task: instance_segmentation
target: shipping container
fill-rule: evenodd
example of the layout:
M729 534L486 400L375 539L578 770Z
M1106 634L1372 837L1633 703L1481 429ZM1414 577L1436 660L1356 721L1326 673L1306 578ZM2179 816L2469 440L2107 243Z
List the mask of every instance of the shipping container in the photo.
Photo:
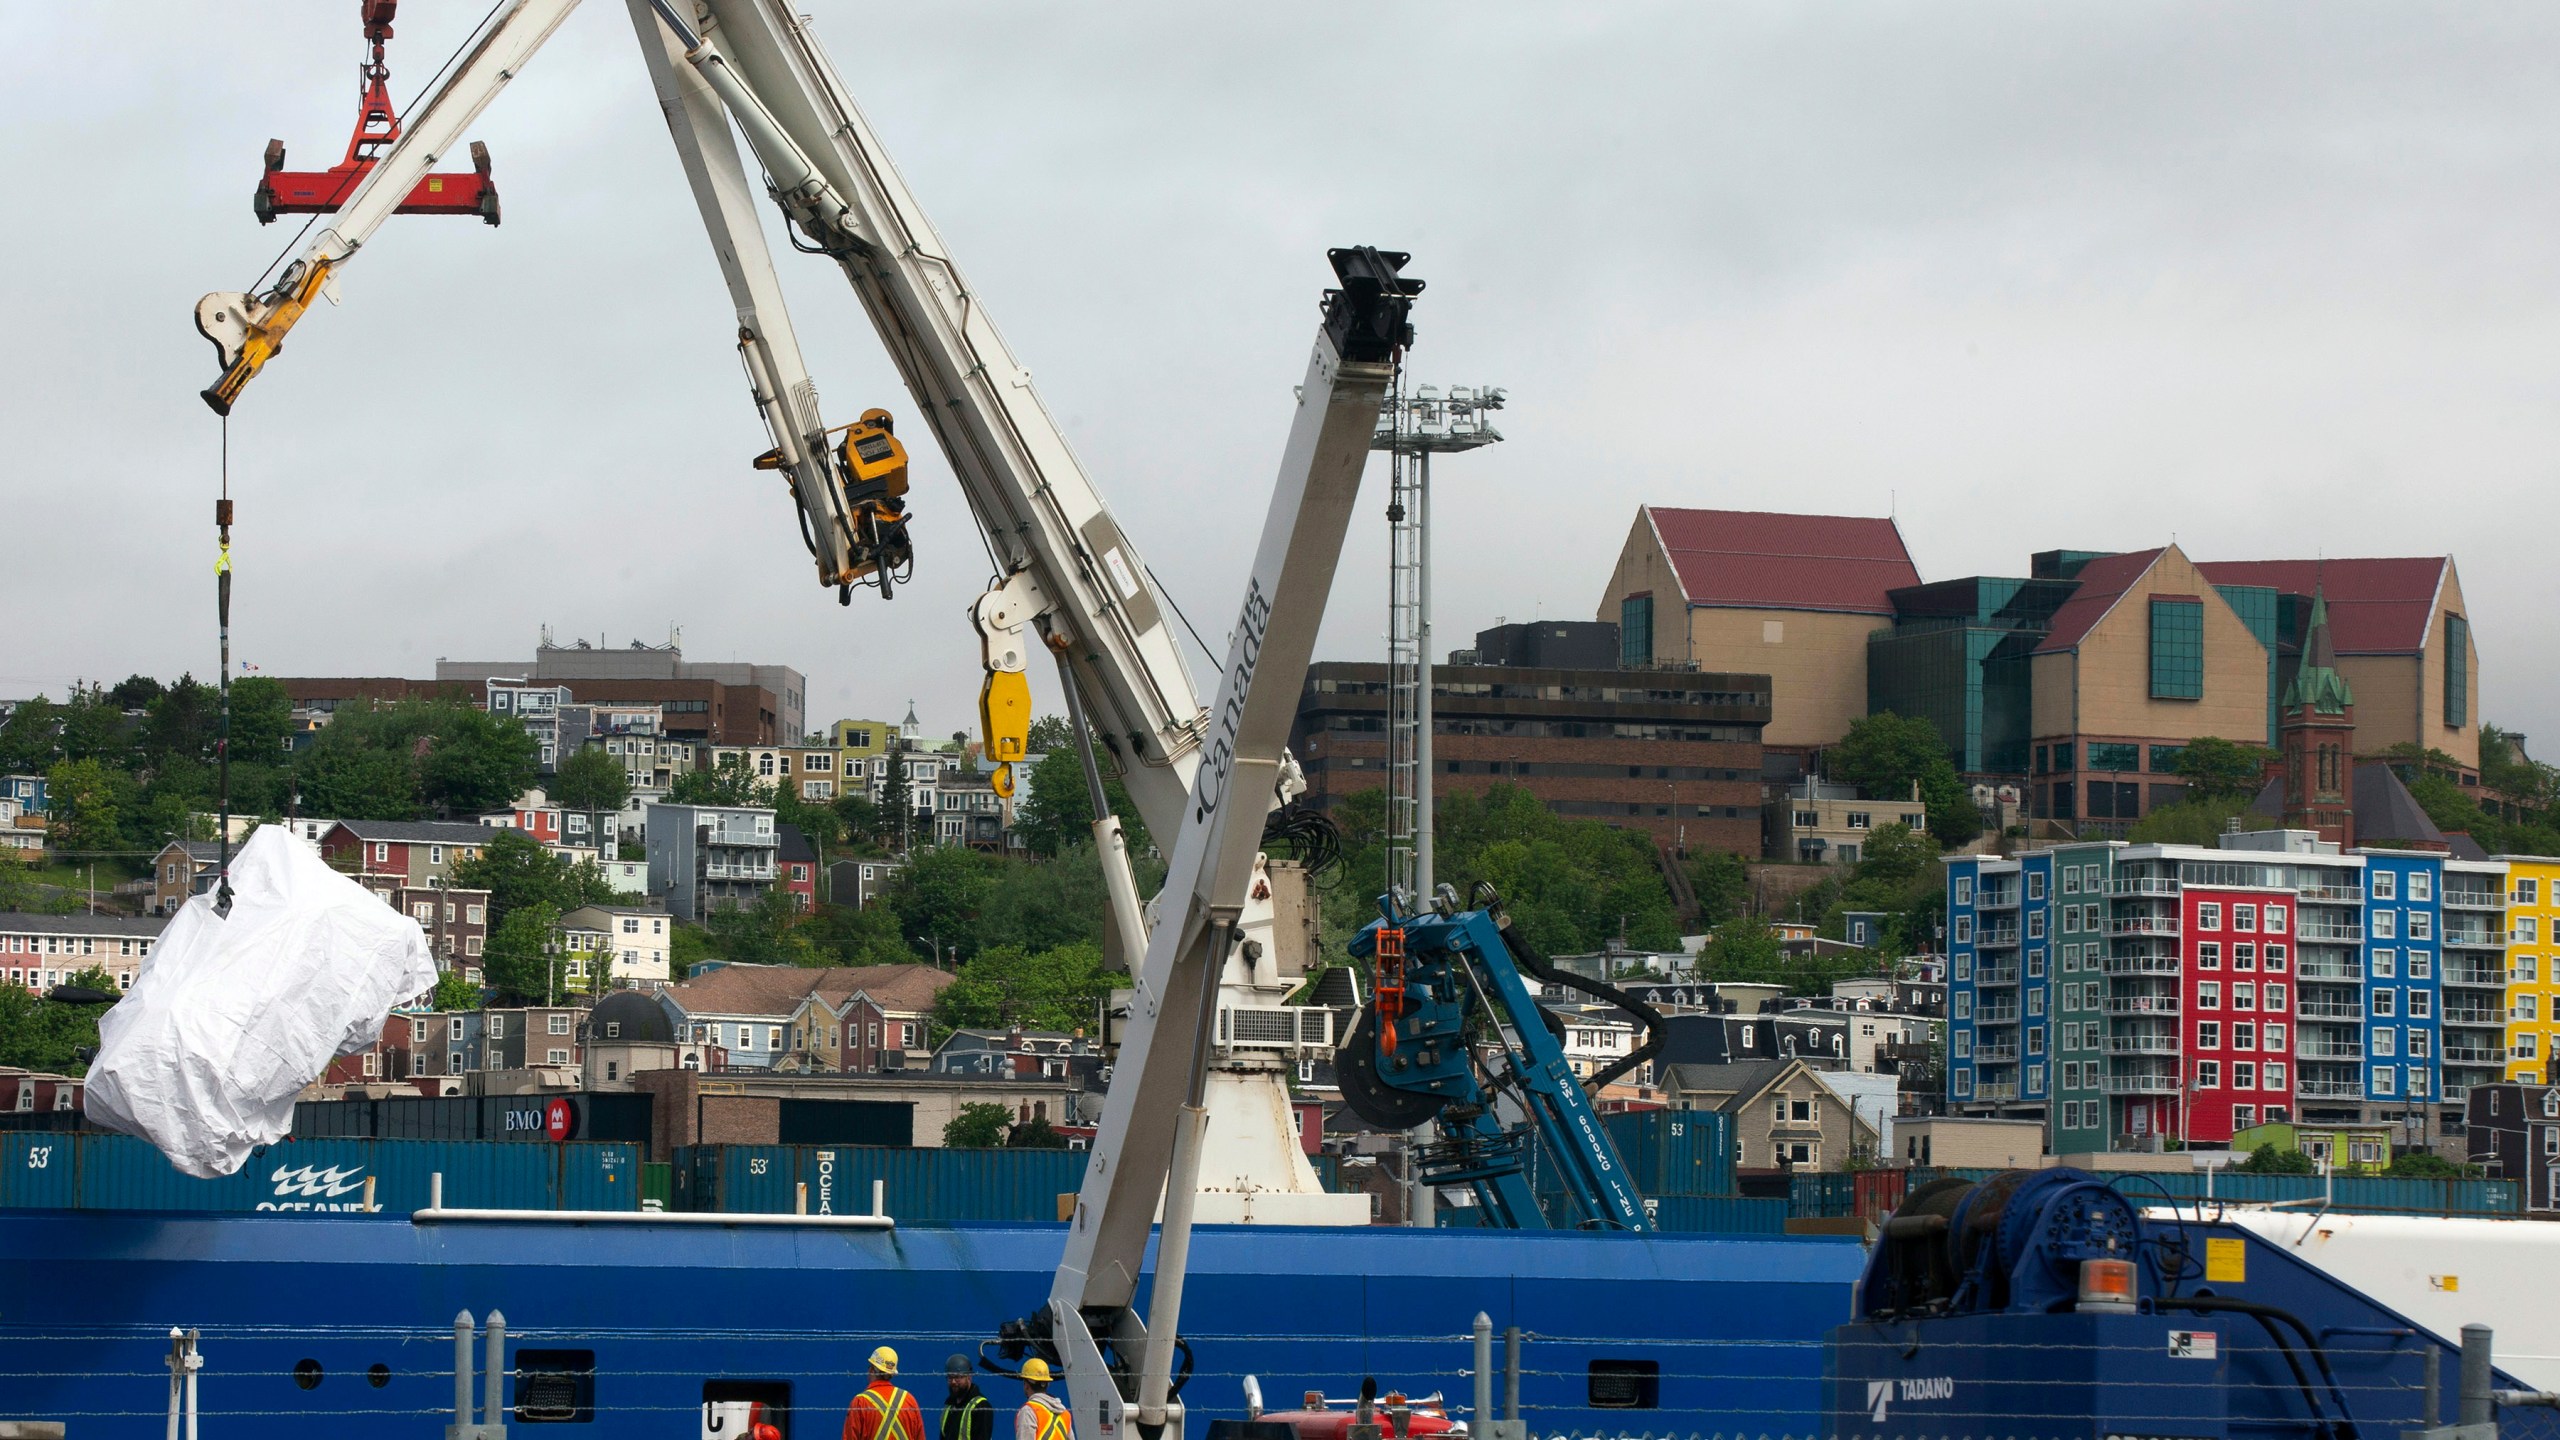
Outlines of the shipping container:
M1906 1193L1910 1172L1904 1169L1886 1168L1856 1172L1853 1181L1852 1213L1873 1223L1880 1223L1900 1205Z
M641 1193L642 1208L675 1210L673 1168L672 1163L651 1161L643 1163L641 1177Z
M1662 1109L1608 1115L1602 1121L1610 1139L1638 1189L1647 1195L1729 1195L1735 1192L1731 1117L1719 1112L1678 1109Z
M481 1120L481 1101L467 1097L417 1098L394 1098L369 1102L373 1138L387 1140L469 1141L496 1137L485 1134ZM296 1135L301 1135L300 1110L305 1107L297 1107Z
M673 1161L677 1209L710 1213L794 1213L799 1160L798 1152L782 1146L696 1146L679 1148Z
M810 1210L820 1211L822 1188L827 1195L828 1213L868 1213L873 1179L884 1180L887 1213L901 1220L928 1223L971 1221L1048 1222L1059 1218L1058 1196L1079 1191L1089 1152L1058 1149L989 1149L834 1147L803 1151L803 1178L810 1180Z
M463 1141L480 1139L552 1144L551 1103L557 1097L569 1104L569 1139L647 1145L651 1138L653 1096L641 1093L571 1093L496 1097L406 1097L303 1102L295 1107L292 1135L297 1140L332 1138Z
M0 1208L71 1208L76 1201L77 1136L66 1133L25 1132L0 1135Z
M635 1211L641 1208L643 1150L636 1145L614 1142L584 1142L558 1146L559 1181L557 1191L560 1209L599 1211Z
M1800 1173L1790 1176L1788 1200L1791 1215L1798 1218L1840 1218L1853 1214L1855 1176L1848 1172Z
M373 1213L398 1218L428 1206L439 1173L447 1208L556 1209L563 1174L585 1174L597 1166L585 1153L602 1147L579 1144L556 1147L516 1146L473 1141L290 1140L255 1150L237 1173L203 1180L181 1173L150 1143L128 1136L101 1133L79 1136L74 1203L82 1209L201 1212L362 1213L371 1180ZM0 1195L0 1203L18 1205L18 1200ZM611 1208L636 1208L636 1200ZM636 1174L623 1184L636 1187Z
M1647 1207L1657 1230L1674 1233L1782 1235L1789 1215L1788 1201L1727 1196L1667 1195L1647 1199Z
M793 1099L780 1100L777 1139L785 1145L841 1146L846 1145L905 1147L914 1144L913 1102Z

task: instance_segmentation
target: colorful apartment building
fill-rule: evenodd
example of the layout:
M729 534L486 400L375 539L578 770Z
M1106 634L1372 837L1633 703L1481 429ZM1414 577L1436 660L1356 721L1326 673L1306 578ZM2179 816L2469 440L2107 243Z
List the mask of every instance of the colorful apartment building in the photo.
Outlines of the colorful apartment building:
M2468 1090L2505 1078L2530 1048L2546 1055L2550 1032L2513 1017L2550 1015L2547 969L2528 987L2521 944L2508 954L2509 862L2403 850L2344 850L2307 829L2231 833L2220 847L2096 843L1949 861L1950 1103L1957 1112L2043 1119L2056 1152L2143 1147L2163 1142L2226 1145L2235 1131L2270 1123L2411 1123L2430 1135L2457 1130Z
M2520 855L2497 857L2507 865L2507 947L2504 958L2507 972L2506 1079L2529 1083L2547 1083L2553 1075L2552 1062L2560 1053L2560 962L2560 894L2560 858Z

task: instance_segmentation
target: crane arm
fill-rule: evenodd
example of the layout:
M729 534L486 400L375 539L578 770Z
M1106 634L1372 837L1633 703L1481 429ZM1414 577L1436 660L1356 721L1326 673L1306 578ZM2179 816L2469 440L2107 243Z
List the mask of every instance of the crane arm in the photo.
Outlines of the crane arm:
M221 352L224 373L202 396L217 413L227 414L244 386L282 346L285 336L316 298L325 295L335 303L337 274L455 143L468 127L576 7L577 0L513 0L429 100L413 112L400 139L385 152L328 223L281 275L277 285L262 294L222 293L207 296L197 307L197 327Z

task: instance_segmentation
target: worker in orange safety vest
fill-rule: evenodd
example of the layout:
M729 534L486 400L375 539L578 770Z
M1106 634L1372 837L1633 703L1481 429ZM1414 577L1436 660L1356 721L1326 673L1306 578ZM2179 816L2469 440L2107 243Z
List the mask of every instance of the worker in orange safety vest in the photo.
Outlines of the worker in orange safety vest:
M1015 1440L1072 1440L1072 1419L1063 1402L1048 1393L1053 1374L1045 1360L1035 1356L1025 1361L1019 1373L1025 1387L1026 1399L1016 1416Z
M922 1425L920 1409L914 1397L896 1384L898 1357L894 1349L884 1345L875 1349L868 1358L869 1384L855 1396L848 1409L842 1432L842 1440L926 1440Z

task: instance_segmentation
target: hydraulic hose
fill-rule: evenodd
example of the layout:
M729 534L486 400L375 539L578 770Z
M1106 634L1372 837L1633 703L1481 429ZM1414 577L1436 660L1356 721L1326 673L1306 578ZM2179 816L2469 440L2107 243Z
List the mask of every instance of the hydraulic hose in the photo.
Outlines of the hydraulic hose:
M1594 1094L1625 1074L1656 1057L1664 1046L1663 1017L1654 1007L1605 982L1591 980L1553 966L1519 935L1509 915L1495 903L1494 914L1498 929L1516 965L1536 979L1587 994L1630 1015L1645 1027L1645 1042L1623 1058L1595 1072L1585 1085Z
M2204 1313L2231 1313L2249 1316L2259 1321L2283 1353L2293 1369L2313 1418L2339 1440L2359 1440L2359 1433L2323 1347L2301 1318L2282 1308L2240 1298L2216 1295L2198 1295L2160 1301L2162 1307ZM2336 1422L2325 1421L2292 1345L2283 1337L2278 1325L2292 1328L2317 1366L2338 1413Z

